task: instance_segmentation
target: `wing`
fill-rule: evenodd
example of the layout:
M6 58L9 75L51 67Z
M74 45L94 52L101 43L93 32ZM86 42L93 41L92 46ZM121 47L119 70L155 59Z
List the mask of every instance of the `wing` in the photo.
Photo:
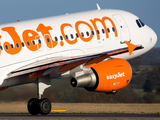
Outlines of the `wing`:
M143 46L139 45L134 45L134 48L131 43L127 42L125 43L129 46L127 47L118 49L97 54L85 56L81 56L77 58L64 58L64 56L62 60L62 58L55 58L55 57L39 61L22 67L8 74L8 78L9 78L25 74L32 73L30 76L30 79L33 79L39 77L43 75L45 75L53 71L55 71L59 73L61 73L74 68L82 64L85 64L85 67L88 68L93 66L93 65L98 63L109 57L115 56L116 55L123 54L129 52L130 55L133 51L135 51L141 49L143 49ZM131 45L132 47L131 49Z

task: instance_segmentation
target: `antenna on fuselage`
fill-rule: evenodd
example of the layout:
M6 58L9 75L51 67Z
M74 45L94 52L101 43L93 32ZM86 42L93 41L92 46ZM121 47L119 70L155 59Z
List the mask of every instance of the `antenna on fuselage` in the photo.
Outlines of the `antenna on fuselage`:
M101 9L98 3L96 3L98 11L99 10L101 10Z

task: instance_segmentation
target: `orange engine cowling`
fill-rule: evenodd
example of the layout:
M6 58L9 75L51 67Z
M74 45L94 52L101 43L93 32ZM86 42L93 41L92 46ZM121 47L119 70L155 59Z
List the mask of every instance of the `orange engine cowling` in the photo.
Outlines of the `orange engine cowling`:
M97 64L91 68L93 72L93 74L81 76L77 78L72 78L71 81L71 85L75 87L83 87L88 90L90 91L107 92L112 92L120 89L126 87L129 83L131 79L132 75L132 70L130 65L126 60L118 58L114 58Z

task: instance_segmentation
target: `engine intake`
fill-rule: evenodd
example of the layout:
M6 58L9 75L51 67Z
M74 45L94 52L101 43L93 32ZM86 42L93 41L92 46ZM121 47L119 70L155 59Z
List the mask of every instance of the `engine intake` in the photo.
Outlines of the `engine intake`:
M87 88L90 87L88 88L93 87L95 86L97 81L96 78L95 74L93 73L89 74L87 74L80 76L76 78L72 78L70 82L73 87L83 87Z

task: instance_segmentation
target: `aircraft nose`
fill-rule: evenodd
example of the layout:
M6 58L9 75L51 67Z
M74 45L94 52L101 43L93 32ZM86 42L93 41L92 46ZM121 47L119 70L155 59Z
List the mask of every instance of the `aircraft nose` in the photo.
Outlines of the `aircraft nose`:
M157 34L151 29L150 42L151 43L152 43L154 47L157 42Z

